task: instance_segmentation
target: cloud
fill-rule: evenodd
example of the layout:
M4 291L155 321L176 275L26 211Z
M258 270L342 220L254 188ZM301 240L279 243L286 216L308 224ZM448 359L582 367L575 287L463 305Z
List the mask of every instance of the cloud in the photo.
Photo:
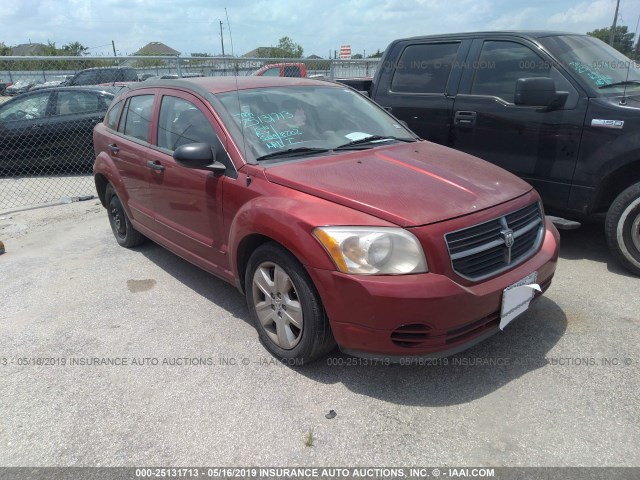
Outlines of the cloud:
M534 19L537 12L537 8L529 7L518 12L503 14L489 24L489 29L494 30L504 30L508 29L510 30L523 28L523 25L527 25L532 17Z
M231 41L229 31L233 32L234 53L239 56L259 46L275 46L281 37L288 36L303 47L305 55L316 54L325 57L345 43L351 44L353 52L384 50L393 39L411 36L495 29L565 29L582 33L611 24L616 0L597 0L576 4L576 0L539 0L533 4L518 0L493 0L484 2L475 0L368 0L308 2L297 0L281 0L274 2L263 0L236 0L227 6L231 26L227 24L224 3L205 0L114 0L10 0L0 11L0 40L10 46L30 41L44 43L50 40L59 46L76 41L92 49L91 54L111 55L111 40L122 54L130 54L152 41L160 41L188 56L192 52L221 53L219 20L223 21L225 52L230 52ZM621 18L634 25L640 6L640 0L625 0L621 5Z
M553 25L574 25L587 23L591 24L606 25L612 22L615 4L609 0L597 0L592 2L587 2L581 3L562 12L553 15L548 19L548 24Z

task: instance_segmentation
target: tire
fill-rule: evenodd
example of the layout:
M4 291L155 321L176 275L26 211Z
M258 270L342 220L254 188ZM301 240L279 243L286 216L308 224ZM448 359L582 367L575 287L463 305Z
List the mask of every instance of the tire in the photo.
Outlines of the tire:
M640 183L636 183L625 190L616 198L610 207L606 217L605 232L608 245L615 258L627 269L636 275L640 275Z
M119 245L127 248L131 248L139 245L147 239L133 227L124 209L120 200L111 184L108 184L105 190L105 202L107 207L107 211L112 231Z
M336 346L327 317L316 289L304 268L292 254L277 244L268 243L262 245L254 251L248 262L245 278L245 290L249 311L262 343L269 352L283 360L295 360L297 365L311 362L327 354Z

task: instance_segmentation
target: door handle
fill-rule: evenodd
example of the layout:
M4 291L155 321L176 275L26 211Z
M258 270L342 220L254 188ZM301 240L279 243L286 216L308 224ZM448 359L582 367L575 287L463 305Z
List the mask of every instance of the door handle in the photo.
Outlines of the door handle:
M147 161L147 167L148 167L156 171L160 171L161 172L165 170L165 167L161 165L158 161L154 161L151 160Z
M456 111L454 118L454 126L467 127L471 127L475 126L477 117L477 112L471 111Z
M119 151L119 146L118 148L116 144L108 144L107 146L109 149L113 154L117 154Z

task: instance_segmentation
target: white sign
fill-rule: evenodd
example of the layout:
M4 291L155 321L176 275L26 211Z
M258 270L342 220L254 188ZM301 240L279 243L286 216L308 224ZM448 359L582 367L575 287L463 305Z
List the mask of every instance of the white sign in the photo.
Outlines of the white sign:
M534 298L534 291L541 291L540 286L535 283L537 278L537 272L534 272L522 280L508 287L504 290L503 295L501 314L501 319L499 327L502 330L515 318L528 309L530 301Z
M341 45L340 50L340 59L351 59L351 46L349 45Z

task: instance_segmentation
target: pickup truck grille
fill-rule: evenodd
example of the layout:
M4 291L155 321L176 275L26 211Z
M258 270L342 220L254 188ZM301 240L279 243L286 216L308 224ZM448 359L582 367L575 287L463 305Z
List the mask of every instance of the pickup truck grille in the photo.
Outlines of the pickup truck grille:
M509 214L484 223L446 234L445 238L454 271L459 275L467 279L477 281L491 276L513 267L529 258L539 247L543 237L544 227L541 206L537 202Z

